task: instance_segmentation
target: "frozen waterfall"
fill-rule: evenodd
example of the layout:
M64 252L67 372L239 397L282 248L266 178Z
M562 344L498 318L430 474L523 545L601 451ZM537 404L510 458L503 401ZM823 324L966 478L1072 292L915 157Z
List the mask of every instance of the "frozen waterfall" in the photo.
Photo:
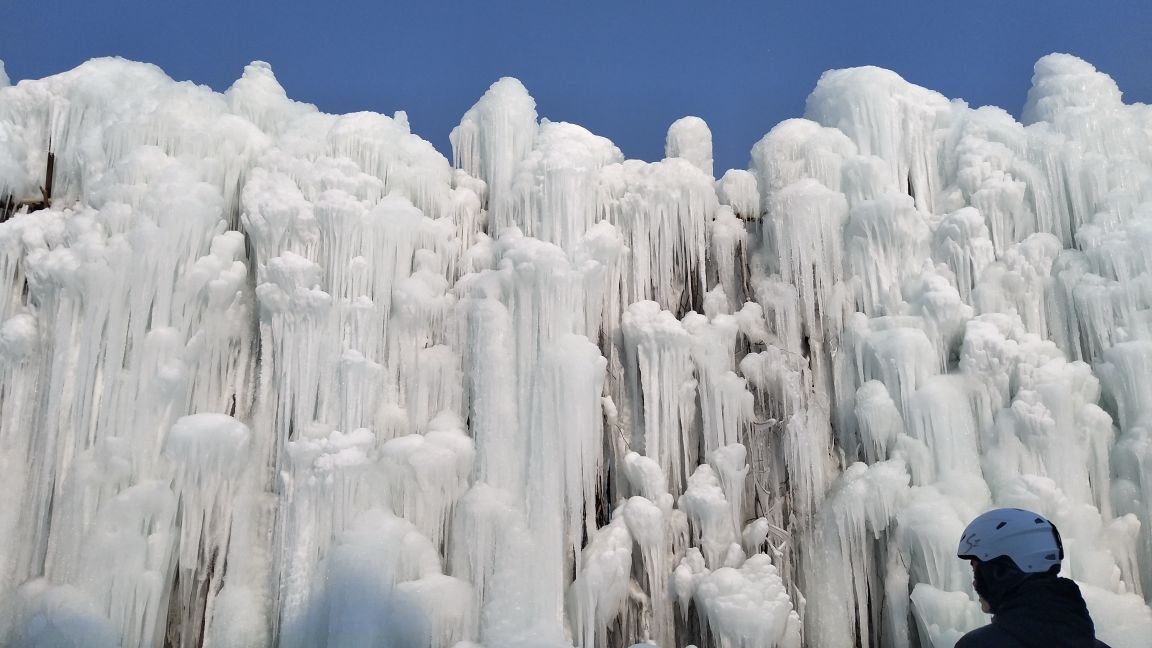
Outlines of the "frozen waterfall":
M669 127L664 161L627 160L612 142L574 124L547 121L519 80L499 79L452 130L452 162L411 131L405 113L331 115L289 98L266 63L256 62L222 95L140 63L100 58L53 77L10 84L0 65L0 425L0 645L34 648L179 647L612 648L644 643L666 648L950 647L963 632L986 623L955 545L965 523L993 505L1028 507L1053 519L1066 539L1065 575L1079 582L1103 640L1117 648L1152 645L1152 106L1125 103L1112 79L1076 57L1055 54L1038 61L1021 123L1000 108L973 108L873 67L830 71L818 80L803 117L779 123L751 148L749 168L714 175L711 131L702 119L687 116ZM19 205L41 195L50 151L55 159L50 205Z

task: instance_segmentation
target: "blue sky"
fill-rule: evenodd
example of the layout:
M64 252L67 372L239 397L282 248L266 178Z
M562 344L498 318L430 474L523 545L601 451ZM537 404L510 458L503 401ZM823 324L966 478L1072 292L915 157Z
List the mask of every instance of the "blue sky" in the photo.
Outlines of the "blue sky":
M977 105L998 104L1016 115L1023 104L1035 59L1051 51L1067 51L1088 60L1117 79L1127 101L1152 102L1152 1L1009 0L848 2L618 0L607 2L421 0L410 2L154 0L7 0L1 12L0 55L13 81L61 72L93 56L116 55L156 63L171 76L225 89L252 59L268 60L291 97L314 103L327 112L408 110L413 130L449 154L448 133L466 109L500 76L518 76L534 96L541 116L580 124L615 141L629 158L660 159L667 125L690 113L705 118L713 129L717 175L725 168L746 166L750 147L777 122L802 113L805 98L825 69L871 64L891 68L907 79Z

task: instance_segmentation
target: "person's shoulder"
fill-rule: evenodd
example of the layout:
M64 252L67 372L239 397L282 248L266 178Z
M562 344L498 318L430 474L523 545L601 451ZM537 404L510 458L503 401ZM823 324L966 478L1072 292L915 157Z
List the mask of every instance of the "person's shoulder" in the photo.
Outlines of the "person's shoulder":
M1021 645L1009 634L993 625L989 624L968 632L957 641L954 648L1016 648Z

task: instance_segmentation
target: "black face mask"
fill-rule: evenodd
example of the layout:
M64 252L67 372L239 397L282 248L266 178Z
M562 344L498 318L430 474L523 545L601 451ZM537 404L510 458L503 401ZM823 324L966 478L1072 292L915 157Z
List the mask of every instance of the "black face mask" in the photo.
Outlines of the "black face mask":
M1009 558L1002 556L989 561L975 561L974 573L975 577L974 584L976 591L988 604L992 612L996 613L1003 605L1016 591L1020 585L1031 578L1042 577L1051 577L1050 573L1034 574L1021 572Z

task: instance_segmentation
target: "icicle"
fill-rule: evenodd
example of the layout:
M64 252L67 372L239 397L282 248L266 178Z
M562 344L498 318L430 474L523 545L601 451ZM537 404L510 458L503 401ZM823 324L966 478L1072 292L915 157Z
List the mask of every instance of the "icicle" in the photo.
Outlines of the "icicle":
M801 319L809 335L818 340L824 339L824 316L834 313L837 307L832 303L834 286L845 278L843 230L848 213L847 203L843 195L827 188L813 179L803 179L770 196L767 210L768 224L771 228L774 251L780 258L780 273L783 281L793 285L799 296Z
M744 297L743 287L745 282L744 270L747 247L748 233L742 221L736 217L730 207L722 207L717 211L716 218L710 225L710 251L715 262L715 273L725 294L738 301Z
M450 136L455 167L485 182L488 189L488 209L495 219L488 233L498 235L511 223L512 187L516 165L533 147L538 128L535 102L521 83L516 79L505 77L493 84L484 95L465 115Z
M1042 335L1047 333L1047 307L1045 303L1050 270L1061 248L1059 241L1053 236L1045 234L1035 234L1009 249L1005 254L1002 261L988 267L973 293L973 299L977 312L1017 312L1029 331Z
M806 178L811 179L834 191L840 191L843 175L844 160L857 154L856 145L841 132L833 128L828 128L807 119L789 119L778 124L752 148L752 161L761 194L761 211L768 207L772 196L794 183Z
M712 134L706 123L698 117L689 116L678 119L669 127L666 138L665 151L665 156L669 158L678 157L687 160L707 175L713 177L712 140Z
M310 630L328 646L336 647L370 645L447 648L470 636L474 612L470 605L468 583L442 574L436 547L405 520L379 510L369 510L359 516L333 549L326 573L327 607L319 618L323 624ZM292 637L292 643L307 644L298 637Z
M535 564L531 599L536 613L532 615L539 624L555 623L563 628L563 601L565 585L572 579L568 561L574 559L579 571L581 538L595 529L594 515L584 507L596 500L596 487L600 477L603 433L600 405L606 364L597 347L581 336L570 335L559 339L544 349L534 376L536 386L532 396L533 408L529 422L528 480L533 486L527 492L528 527L533 536Z
M284 469L280 477L283 484L280 497L283 502L275 530L277 552L273 557L273 572L278 576L277 589L274 594L279 602L276 623L282 645L304 646L310 624L317 624L314 597L325 567L323 560L333 543L349 526L356 517L359 497L366 487L366 477L371 460L369 453L377 441L372 432L364 429L347 432L328 431L322 426L314 424L296 439L285 444Z
M622 508L622 517L630 533L640 548L645 576L644 585L650 599L652 624L651 637L657 645L670 645L674 640L673 612L668 580L671 569L670 559L673 555L672 538L669 532L670 524L666 512L650 500L637 496L629 499Z
M226 548L231 524L229 505L236 496L241 476L248 463L251 441L249 427L229 416L221 414L195 414L178 419L165 440L163 454L175 466L174 491L180 500L179 535L177 562L179 587L170 606L181 620L179 635L188 646L197 644L206 613L206 606L211 604L223 576L218 565Z
M703 575L696 585L693 597L708 630L721 648L750 648L754 646L765 646L773 648L799 648L801 644L800 620L776 570L767 556L760 554L750 558L739 568L724 567Z
M619 229L630 254L623 269L621 288L625 304L653 299L666 308L683 311L680 306L701 297L705 289L706 228L719 206L711 178L685 160L670 158L660 162L648 164L635 160L605 166L600 173L600 217Z
M815 547L804 568L808 600L812 604L805 619L807 639L821 645L873 643L879 638L880 570L875 561L864 558L873 554L873 543L885 535L899 508L906 493L909 478L902 461L891 461L866 466L860 463L854 464L843 473L829 494L814 534ZM853 608L853 614L843 615L844 607Z
M53 586L43 580L34 580L23 586L19 593L17 616L23 619L23 623L14 636L14 645L27 646L89 646L93 648L112 648L122 645L116 630L108 621L93 598L72 585Z
M380 448L383 476L388 487L392 510L413 524L436 548L443 545L455 502L468 488L474 450L472 440L463 433L463 424L453 414L446 412L434 419L425 435L412 434L387 441Z
M511 196L507 225L516 225L527 235L556 244L566 250L572 250L576 244L598 220L597 183L600 169L606 165L622 162L624 155L609 141L573 124L545 122L540 127L533 150L519 162L510 188Z
M690 357L690 337L673 315L654 302L640 302L630 306L623 319L623 330L626 346L626 357L633 402L642 403L642 410L637 412L631 445L656 461L668 479L673 493L680 493L688 467L694 464L693 448L686 446L681 394L695 390Z
M860 383L875 378L885 385L902 413L907 413L912 395L929 377L940 372L937 349L924 331L922 322L916 318L900 317L882 317L869 320L859 315L853 326L853 335L856 341L856 362L860 375Z
M928 230L923 218L916 210L911 198L897 194L886 194L875 200L863 201L852 208L844 234L847 254L847 269L859 282L862 311L869 315L890 314L899 308L901 285L918 270L922 259L927 256L926 242Z
M866 461L871 464L889 457L890 450L894 450L898 438L904 434L904 420L883 384L875 379L864 383L857 391L855 401L855 414L858 420L861 440ZM913 475L918 471L911 469Z
M744 446L737 443L721 447L709 453L707 460L716 473L725 497L730 506L733 529L739 529L745 518L745 507L744 502L745 496L746 478L750 469L746 462L747 452Z
M760 195L756 176L749 171L741 169L728 169L716 183L717 196L721 204L731 207L734 214L745 221L751 221L758 220L760 216Z
M950 127L953 116L953 104L939 94L911 84L890 71L871 66L825 72L807 101L806 116L826 126L838 128L858 146L861 154L879 157L888 165L887 183L915 196L917 209L931 211L935 209L936 194L943 188L938 151L942 131Z
M723 558L729 547L737 538L738 529L733 524L732 506L725 497L724 491L714 469L706 464L701 464L689 479L687 488L679 498L678 507L687 513L693 535L693 543L702 547L708 565L716 569L723 564Z
M607 646L607 626L622 611L626 597L632 557L632 539L624 523L623 514L617 513L611 523L592 534L580 560L581 568L576 573L568 594L568 610L573 623L574 644L582 648Z

